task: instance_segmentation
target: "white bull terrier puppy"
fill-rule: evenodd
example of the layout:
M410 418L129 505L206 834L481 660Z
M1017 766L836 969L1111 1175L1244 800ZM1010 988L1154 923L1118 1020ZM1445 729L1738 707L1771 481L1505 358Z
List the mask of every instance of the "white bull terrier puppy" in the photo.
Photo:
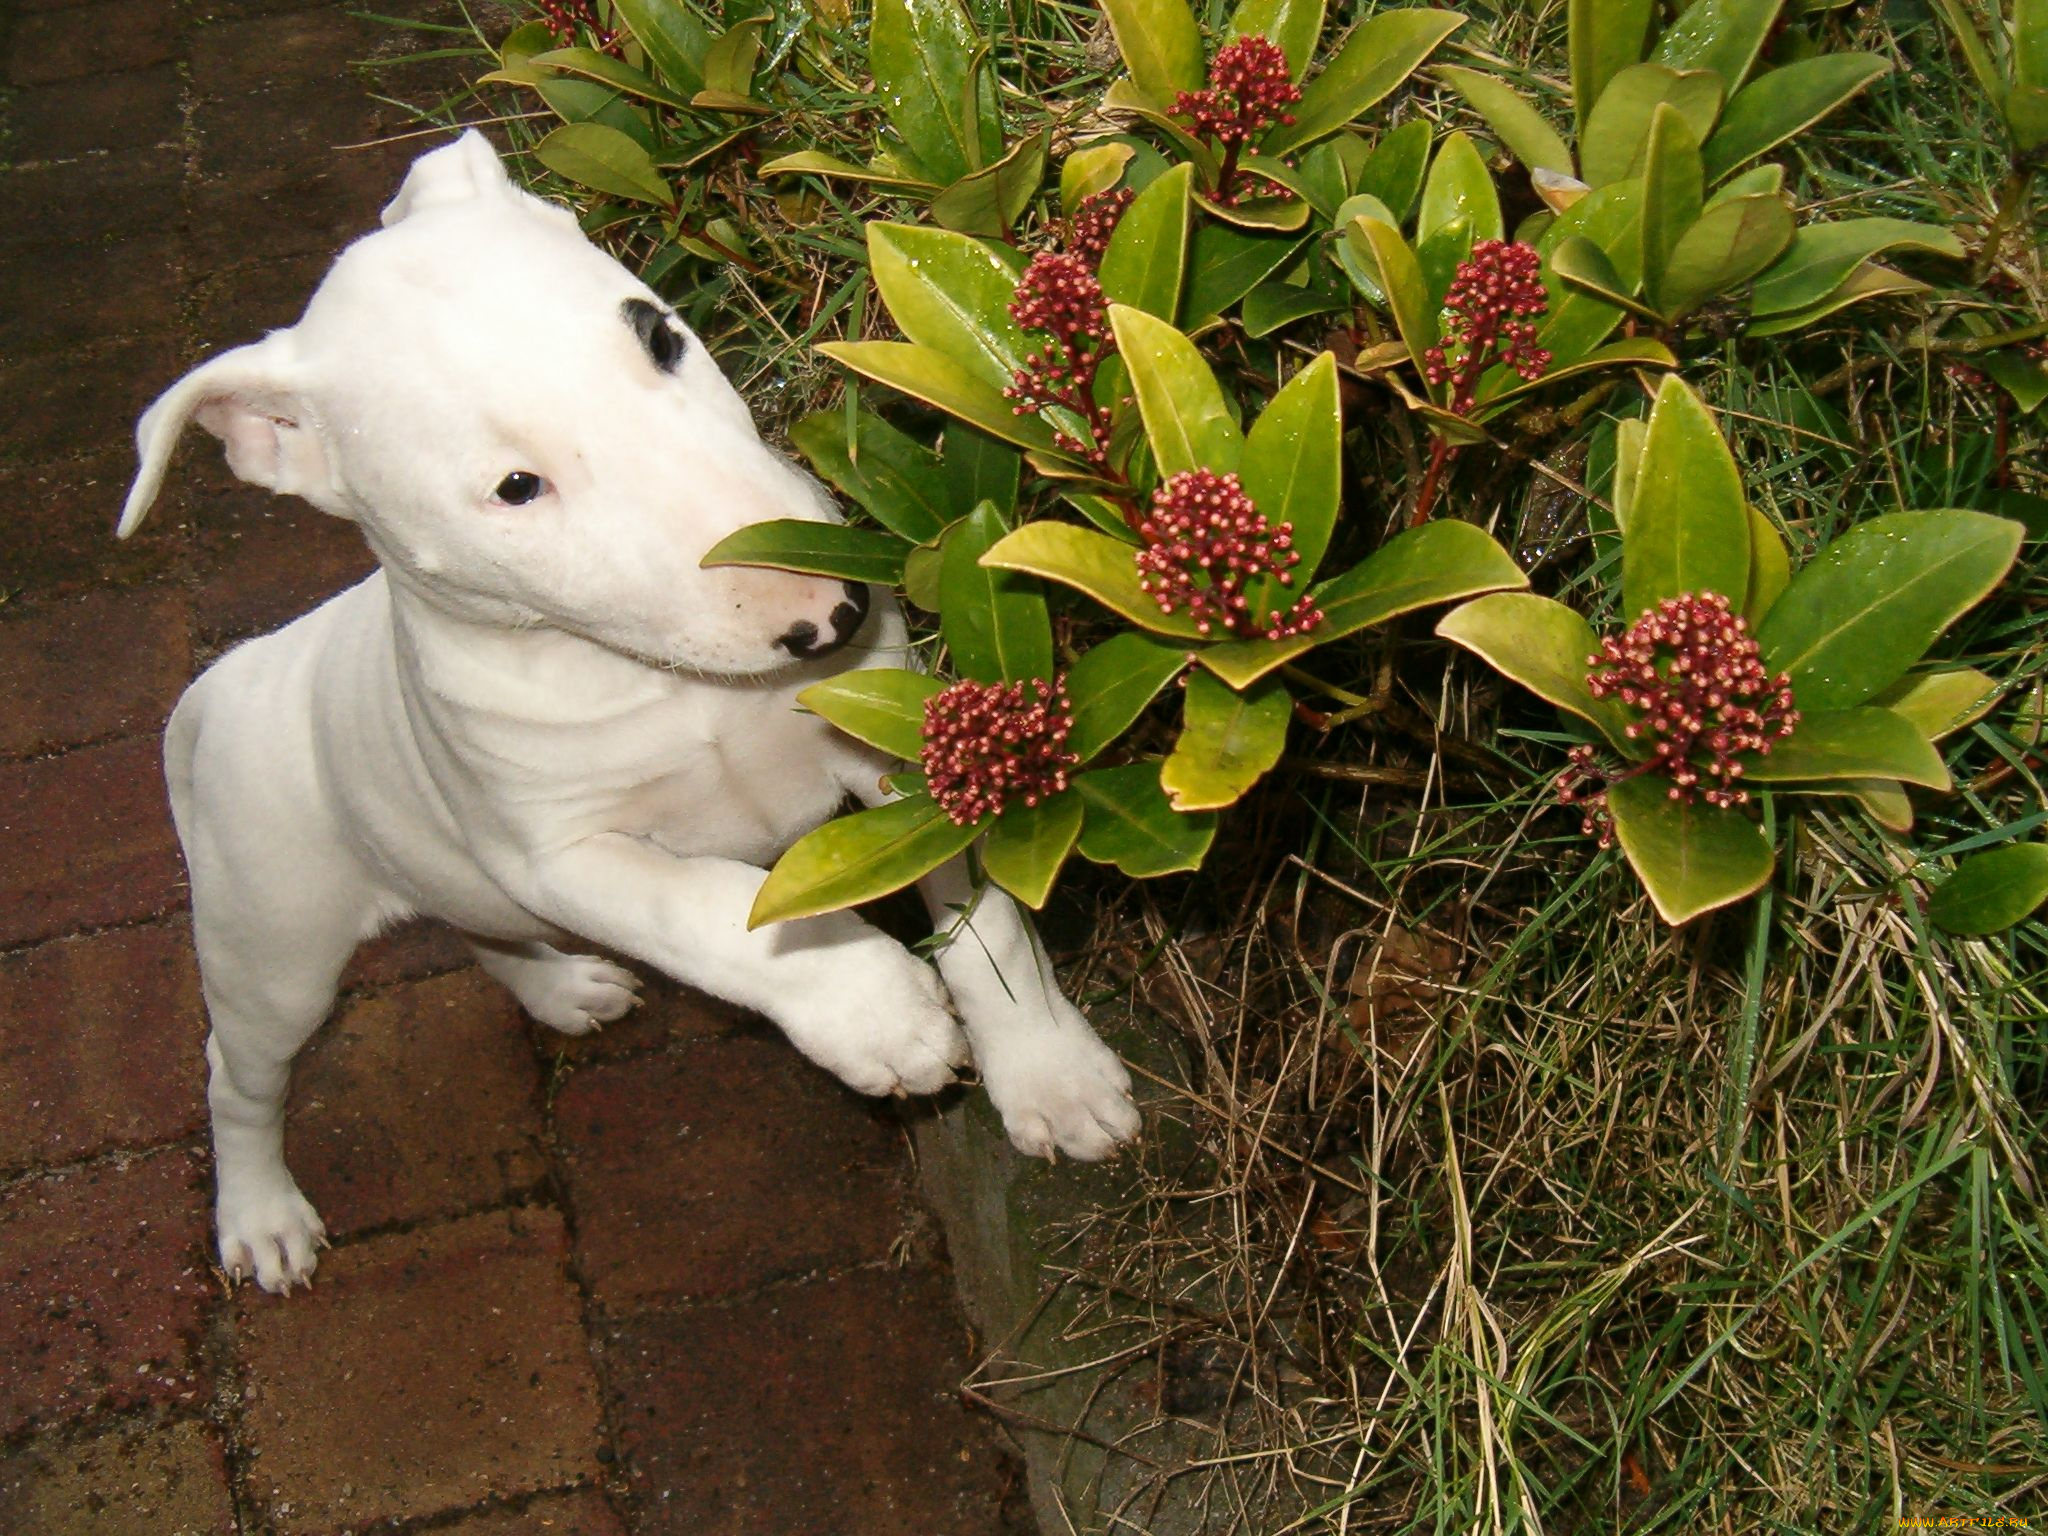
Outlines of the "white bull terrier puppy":
M936 921L963 929L932 968L849 912L747 930L764 866L853 795L875 804L889 764L794 705L798 690L845 667L904 664L905 627L896 609L851 584L765 570L700 568L701 556L740 526L771 518L838 519L826 495L761 442L745 405L696 338L648 288L583 238L572 215L513 188L485 140L473 133L416 161L376 231L342 253L297 325L204 363L165 392L138 424L140 468L119 524L124 537L142 522L188 421L219 437L237 476L359 524L382 569L280 631L231 650L188 689L165 730L169 796L190 874L195 937L212 1032L207 1045L221 1264L279 1293L310 1279L325 1230L282 1159L289 1064L330 1011L344 965L359 942L415 912L451 922L536 1020L571 1035L620 1017L638 1000L632 972L561 948L576 935L771 1018L815 1061L866 1094L937 1091L973 1058L1014 1143L1028 1153L1099 1160L1139 1129L1125 1069L1063 995L1029 923L1000 891L975 892L958 861L922 884Z

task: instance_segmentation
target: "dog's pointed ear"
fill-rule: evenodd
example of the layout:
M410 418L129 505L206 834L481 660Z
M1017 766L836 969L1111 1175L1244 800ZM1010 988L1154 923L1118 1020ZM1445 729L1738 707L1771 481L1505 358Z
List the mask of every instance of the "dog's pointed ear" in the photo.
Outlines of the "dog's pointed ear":
M156 400L137 423L138 468L116 530L125 539L141 524L156 498L177 441L194 420L222 441L231 470L241 479L282 494L297 494L331 511L333 480L322 432L310 414L291 331L279 331L256 343L235 349L196 367Z
M495 151L481 133L471 128L453 143L419 157L410 169L398 193L381 213L382 226L389 227L420 210L510 190L510 181Z

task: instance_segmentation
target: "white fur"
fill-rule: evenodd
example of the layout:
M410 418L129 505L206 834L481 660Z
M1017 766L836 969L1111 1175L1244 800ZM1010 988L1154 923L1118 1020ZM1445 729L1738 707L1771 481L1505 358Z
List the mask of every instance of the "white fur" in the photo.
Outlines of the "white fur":
M760 442L747 410L693 335L674 374L656 368L620 308L652 293L582 237L570 216L513 188L484 140L473 133L417 161L378 231L345 250L295 326L202 364L155 403L137 427L141 466L120 525L126 536L147 513L178 435L194 419L222 440L237 475L359 524L383 569L283 629L229 652L188 689L165 733L172 808L190 871L195 934L212 1028L208 1044L222 1265L276 1292L309 1280L325 1232L282 1161L282 1114L291 1059L330 1010L341 970L358 942L411 912L443 918L469 935L482 964L543 1023L574 1034L621 1016L637 999L629 971L560 949L576 935L773 1018L804 1053L864 1093L935 1091L973 1056L1014 1142L1028 1153L1101 1159L1139 1128L1125 1070L1062 994L1027 920L999 891L974 892L957 860L923 883L935 921L964 924L933 970L849 912L747 931L764 866L853 795L875 802L887 764L793 705L799 689L846 666L903 664L904 627L894 607L878 602L848 650L799 661L783 641L800 622L826 633L848 595L838 583L771 571L700 568L703 553L734 528L776 516L837 520L828 498ZM512 470L543 476L548 490L521 506L492 498Z

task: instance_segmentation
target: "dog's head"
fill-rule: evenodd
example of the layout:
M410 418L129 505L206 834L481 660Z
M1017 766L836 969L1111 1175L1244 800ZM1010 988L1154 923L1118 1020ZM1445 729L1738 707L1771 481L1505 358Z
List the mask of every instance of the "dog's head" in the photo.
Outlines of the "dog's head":
M837 520L838 513L817 486L763 444L743 402L693 333L646 286L584 239L572 215L513 188L489 145L475 132L416 161L378 230L342 253L297 325L203 363L156 400L137 426L140 468L119 523L122 537L137 528L155 497L177 438L193 419L221 440L237 476L357 522L393 580L454 611L503 626L550 625L657 663L730 676L758 675L844 644L865 616L867 589L828 580L748 568L701 569L700 558L734 529L771 518Z

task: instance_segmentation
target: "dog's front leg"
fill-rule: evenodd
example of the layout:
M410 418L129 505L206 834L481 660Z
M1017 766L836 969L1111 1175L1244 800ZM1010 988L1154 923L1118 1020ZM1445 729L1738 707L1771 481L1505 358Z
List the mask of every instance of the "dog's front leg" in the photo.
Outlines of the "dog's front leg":
M519 880L528 907L549 922L643 961L676 979L770 1017L806 1055L862 1093L934 1092L951 1082L970 1054L931 967L849 912L747 929L747 918L766 871L727 858L680 858L624 834L602 834L534 858Z

